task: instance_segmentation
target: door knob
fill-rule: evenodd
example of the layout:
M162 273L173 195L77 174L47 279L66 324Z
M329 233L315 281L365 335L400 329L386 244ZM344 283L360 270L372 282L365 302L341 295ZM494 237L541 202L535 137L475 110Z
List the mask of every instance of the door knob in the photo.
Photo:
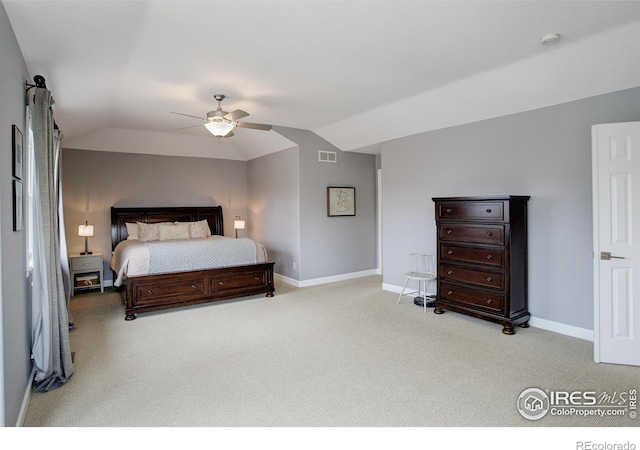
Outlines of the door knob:
M625 257L611 255L611 253L609 252L601 252L601 260L621 259L625 259Z

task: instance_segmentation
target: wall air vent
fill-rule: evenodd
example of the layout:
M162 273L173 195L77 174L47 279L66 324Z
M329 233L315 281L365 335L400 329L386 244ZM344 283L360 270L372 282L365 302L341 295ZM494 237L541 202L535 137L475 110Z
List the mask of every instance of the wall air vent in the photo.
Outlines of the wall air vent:
M331 162L336 163L337 161L337 153L335 152L323 151L319 151L319 161L322 162Z

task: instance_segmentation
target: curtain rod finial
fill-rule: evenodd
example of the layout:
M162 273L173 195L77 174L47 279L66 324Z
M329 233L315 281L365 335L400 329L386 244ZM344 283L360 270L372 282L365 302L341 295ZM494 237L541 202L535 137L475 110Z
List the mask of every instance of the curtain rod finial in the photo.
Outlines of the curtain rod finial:
M34 75L34 81L36 85L36 87L46 88L46 81L44 77L40 75L36 75L35 77Z

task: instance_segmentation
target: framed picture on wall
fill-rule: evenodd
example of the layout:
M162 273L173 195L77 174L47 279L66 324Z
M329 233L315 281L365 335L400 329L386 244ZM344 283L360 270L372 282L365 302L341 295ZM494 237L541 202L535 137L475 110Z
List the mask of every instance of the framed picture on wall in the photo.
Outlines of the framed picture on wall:
M13 176L21 180L23 177L23 161L24 157L23 144L23 136L21 132L17 126L13 124L12 129L13 157Z
M13 180L13 231L18 231L22 230L23 226L23 185L21 181L17 180Z
M355 187L327 187L327 203L328 215L329 217L344 216L356 216L355 191Z

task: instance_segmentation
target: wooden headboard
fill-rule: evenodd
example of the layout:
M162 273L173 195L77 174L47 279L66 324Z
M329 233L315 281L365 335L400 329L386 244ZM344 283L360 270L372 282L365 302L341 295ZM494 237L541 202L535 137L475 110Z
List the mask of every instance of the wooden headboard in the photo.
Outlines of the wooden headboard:
M171 222L193 222L206 219L209 225L212 235L223 235L223 217L221 205L211 207L148 207L132 208L134 207L121 208L111 207L111 223L112 251L119 242L126 239L128 235L125 224L139 222L148 223Z

